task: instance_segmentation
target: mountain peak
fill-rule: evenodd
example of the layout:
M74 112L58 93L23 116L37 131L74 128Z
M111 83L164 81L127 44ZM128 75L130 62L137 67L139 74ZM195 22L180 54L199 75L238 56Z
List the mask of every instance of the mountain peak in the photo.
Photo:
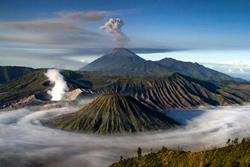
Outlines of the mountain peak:
M113 48L112 53L111 51L110 55L115 56L129 56L127 57L132 56L137 56L135 53L130 50L126 48Z
M119 133L123 133L140 132L148 130L153 130L164 129L176 126L178 123L164 115L163 113L156 111L148 107L136 99L131 96L116 95L112 94L100 96L93 101L89 104L85 106L77 112L63 115L57 117L51 122L51 126L67 130L92 132L104 134Z

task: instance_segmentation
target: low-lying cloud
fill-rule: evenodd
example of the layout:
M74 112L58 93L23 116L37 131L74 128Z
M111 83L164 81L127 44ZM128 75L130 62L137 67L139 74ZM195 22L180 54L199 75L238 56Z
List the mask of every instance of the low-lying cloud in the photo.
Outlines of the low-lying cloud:
M250 65L248 64L241 63L237 64L239 63L231 64L226 64L210 63L203 63L204 65L208 67L219 71L227 74L237 78L241 78L246 80L250 80Z
M186 121L186 126L178 129L120 136L98 136L62 131L41 126L40 120L49 118L69 112L75 111L79 107L73 106L51 109L30 110L25 109L9 112L4 112L0 113L0 137L1 135L0 146L1 152L0 161L10 167L21 167L33 164L34 165L39 164L40 166L59 167L63 167L70 166L79 167L83 165L91 167L107 166L119 159L120 155L125 157L134 155L138 146L142 147L144 152L152 148L155 151L163 146L170 148L181 148L191 150L209 149L215 146L223 146L228 138L245 137L250 137L249 127L250 116L249 112L250 106L223 107L209 110L197 111L190 111L172 112L168 114L178 120Z

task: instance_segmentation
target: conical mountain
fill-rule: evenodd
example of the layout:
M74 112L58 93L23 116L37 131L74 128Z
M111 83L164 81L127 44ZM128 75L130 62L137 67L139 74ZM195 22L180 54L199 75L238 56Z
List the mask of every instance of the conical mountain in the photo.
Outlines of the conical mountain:
M91 63L80 69L82 71L92 71L107 72L110 74L127 74L131 75L140 74L165 73L172 73L176 72L195 78L202 80L225 81L243 81L242 79L234 78L222 73L206 67L197 63L179 61L171 58L165 58L161 60L157 61L149 61L145 60L130 50L125 48L115 48L112 52L101 57Z
M112 95L105 95L98 97L92 102L78 111L74 113L67 114L57 117L49 123L49 126L57 127L58 128L73 131L83 131L104 134L123 133L136 132L140 132L148 130L153 130L164 129L176 126L178 123L164 115L164 114L154 110L141 103L141 102L130 96L115 95L111 94Z
M133 52L128 49L124 48L116 48L112 50L112 52L101 57L91 63L87 65L81 69L79 70L86 71L95 71L110 72L114 74L132 74L130 73L136 74L158 72L163 72L163 71L167 72L167 70L161 65L151 61L147 61L137 55Z

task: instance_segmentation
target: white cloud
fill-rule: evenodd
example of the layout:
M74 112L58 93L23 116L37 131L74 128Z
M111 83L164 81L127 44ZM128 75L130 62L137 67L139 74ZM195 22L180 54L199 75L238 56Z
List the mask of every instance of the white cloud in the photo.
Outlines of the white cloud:
M14 44L18 43L35 44L43 45L45 47L61 47L65 48L80 47L82 48L87 47L106 47L108 44L113 44L105 41L110 40L110 37L99 31L90 30L83 27L87 24L100 21L111 15L111 12L105 11L75 11L73 12L60 12L52 18L46 19L39 19L28 21L6 22L0 22L0 38L1 42L13 42Z

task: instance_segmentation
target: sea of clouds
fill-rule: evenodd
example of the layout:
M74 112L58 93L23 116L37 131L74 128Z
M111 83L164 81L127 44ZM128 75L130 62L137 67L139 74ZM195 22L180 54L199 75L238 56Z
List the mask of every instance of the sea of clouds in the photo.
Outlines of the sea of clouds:
M102 136L79 133L69 132L50 128L42 126L41 120L49 119L55 116L75 111L79 108L75 106L66 106L59 108L39 108L21 109L14 111L4 112L0 113L0 166L5 167L22 167L30 165L56 167L63 167L72 166L77 167L83 166L93 167L108 166L119 159L120 156L126 157L135 155L137 147L142 147L144 152L151 150L155 151L163 146L170 148L180 148L193 151L212 148L216 146L223 146L228 138L241 138L250 136L249 127L250 129L250 105L243 106L223 107L212 109L181 111L173 111L168 113L168 115L185 124L184 126L176 129L145 133L117 136ZM81 106L89 101L82 101Z

